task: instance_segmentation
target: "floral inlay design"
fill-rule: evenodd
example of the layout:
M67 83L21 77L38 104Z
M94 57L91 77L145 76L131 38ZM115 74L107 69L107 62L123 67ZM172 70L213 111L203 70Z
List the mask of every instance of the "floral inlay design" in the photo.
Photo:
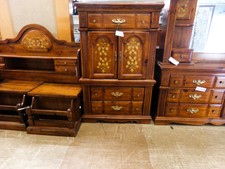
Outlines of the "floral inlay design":
M177 6L177 17L180 18L189 19L189 7L188 3L189 5L189 0L179 0Z
M101 69L99 70L103 73L107 72L107 71L110 67L109 63L111 62L111 59L108 58L108 54L110 45L108 39L107 39L103 37L101 38L99 38L97 44L96 43L96 48L95 55L96 53L99 59L98 63L97 64L97 69Z
M132 39L131 37L125 47L125 54L128 55L128 59L126 63L126 68L130 70L130 72L134 72L138 67L139 69L139 63L141 59L138 56L138 51L141 44L140 45L140 40L138 38L134 37L132 37Z
M52 45L51 41L43 34L39 33L41 32L34 31L30 31L32 32L27 33L23 39L22 42L22 44L25 49L29 51L42 52L46 52L51 49Z

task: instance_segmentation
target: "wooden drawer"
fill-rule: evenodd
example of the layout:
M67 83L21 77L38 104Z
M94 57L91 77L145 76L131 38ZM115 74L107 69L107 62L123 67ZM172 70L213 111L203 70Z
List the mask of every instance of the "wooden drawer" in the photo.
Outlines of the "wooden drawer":
M187 104L183 105L180 105L179 110L178 116L181 117L195 118L206 117L207 111L207 105L199 104Z
M194 87L199 86L208 88L213 87L214 82L215 78L214 76L185 76L184 81L184 87Z
M225 88L225 77L219 76L217 76L215 86L217 88Z
M103 100L103 88L101 87L92 87L91 90L91 100L95 101L96 99L96 101L99 100L97 101Z
M208 117L215 118L220 117L222 106L220 105L210 105L208 115Z
M76 75L76 77L78 72L77 71L77 67L73 66L68 65L70 66L65 65L67 66L61 65L57 65L59 66L55 66L55 70L56 72L65 73L71 73Z
M88 17L88 27L91 28L102 28L102 14L89 14Z
M77 64L77 60L73 59L75 60L69 59L55 59L54 61L55 65L64 65L64 66L68 65L75 66Z
M132 114L137 115L141 115L142 113L143 106L143 102L132 102Z
M208 103L210 96L210 90L208 90L205 92L198 92L192 89L182 89L181 91L181 95L180 102L189 103Z
M107 101L106 101L104 102L105 114L108 114L118 115L125 114L130 114L131 102L127 101L118 101L120 102L116 101L115 102Z
M177 116L178 110L179 110L178 105L179 104L168 104L166 105L165 116L169 116L170 117L175 116L173 117Z
M174 87L182 87L183 86L183 82L184 78L183 76L175 75L171 75L170 77L170 81L169 86Z
M133 88L133 99L131 100L138 101L143 101L144 97L144 88Z
M178 89L169 89L167 97L167 101L170 102L178 102L180 97L180 90Z
M150 28L151 16L150 14L88 14L88 27L91 28L106 28L113 29L122 28L126 28L135 29L133 28L145 29Z
M91 104L91 110L93 114L102 114L103 112L103 102L101 101L92 101Z
M172 53L172 57L176 60L180 62L190 62L192 57L193 50L188 49L176 48L178 49L173 49Z
M224 90L213 90L212 93L210 103L213 104L222 104L222 103L224 96Z
M132 88L112 87L108 88L107 86L105 89L105 94L104 99L107 101L116 100L123 101L121 100L127 101L131 100L131 96L132 96L131 94Z

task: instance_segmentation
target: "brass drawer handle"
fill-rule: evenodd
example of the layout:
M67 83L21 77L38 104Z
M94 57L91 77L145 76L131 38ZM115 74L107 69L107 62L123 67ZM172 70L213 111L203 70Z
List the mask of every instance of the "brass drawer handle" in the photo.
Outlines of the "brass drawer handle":
M204 80L193 80L193 84L194 83L198 85L201 85L207 82Z
M195 114L199 112L199 109L193 108L188 108L186 111L192 114Z
M196 94L191 94L190 93L189 98L191 98L195 100L199 99L203 96L201 95L199 95L195 93Z
M115 105L117 106L111 106L112 109L116 111L120 111L123 107L121 106Z
M119 97L123 95L123 93L121 92L115 91L117 92L112 92L111 95L115 97Z
M125 23L127 21L124 19L117 18L115 19L116 18L112 19L112 22L119 25Z

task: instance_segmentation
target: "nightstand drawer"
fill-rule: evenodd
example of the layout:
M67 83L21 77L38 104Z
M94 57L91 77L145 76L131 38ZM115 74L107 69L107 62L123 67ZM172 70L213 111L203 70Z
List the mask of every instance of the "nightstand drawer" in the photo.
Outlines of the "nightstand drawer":
M119 100L119 101L124 100L122 101L127 101L131 100L131 94L132 88L112 87L108 88L107 86L105 89L105 96L104 96L106 101Z
M115 101L115 102L106 101L104 102L105 114L112 114L116 115L123 114L129 114L130 112L131 102L125 101L118 101L120 102Z
M180 105L179 110L178 116L181 117L195 118L206 117L207 111L207 105L195 104L187 104L183 105Z

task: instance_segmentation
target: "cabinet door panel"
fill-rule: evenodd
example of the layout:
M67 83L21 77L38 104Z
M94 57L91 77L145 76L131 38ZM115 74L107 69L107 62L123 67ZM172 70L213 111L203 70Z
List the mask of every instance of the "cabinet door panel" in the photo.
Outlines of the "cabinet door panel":
M116 42L117 42L114 32L89 32L88 37L89 44L88 49L89 55L88 59L91 59L87 62L89 63L90 73L90 78L116 78L117 76L116 72L117 54Z
M119 68L118 73L119 79L145 79L146 77L146 71L149 60L148 61L149 49L149 33L147 32L130 32L131 33L127 32L123 33L125 34L123 38L119 38Z

